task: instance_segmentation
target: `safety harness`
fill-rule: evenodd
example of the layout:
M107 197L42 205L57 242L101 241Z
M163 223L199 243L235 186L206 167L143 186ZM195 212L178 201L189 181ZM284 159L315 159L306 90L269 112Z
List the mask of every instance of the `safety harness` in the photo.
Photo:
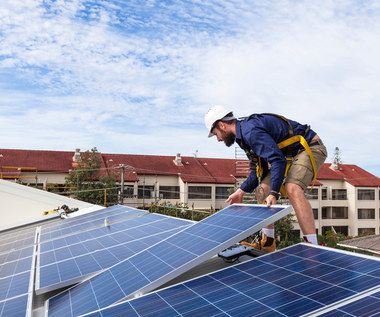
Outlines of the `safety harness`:
M281 194L285 197L287 197L284 184L290 167L293 159L293 155L292 155L295 144L298 142L301 144L308 154L310 158L312 164L314 177L311 188L312 189L315 183L317 171L315 161L313 155L307 142L305 138L310 129L308 125L304 135L294 135L293 129L290 123L286 118L282 116L277 114L268 113L264 113L261 115L269 115L277 117L285 121L288 127L288 138L281 142L276 144L280 150L287 147L286 156L287 163L283 182L280 189ZM258 188L256 189L256 193L262 202L265 198L264 190L261 186L261 180L263 176L264 170L262 166L261 157L256 154L246 143L244 140L242 132L242 121L240 121L240 131L241 135L242 145L250 162L250 170L256 170L256 173L258 181ZM245 117L239 119L245 119Z

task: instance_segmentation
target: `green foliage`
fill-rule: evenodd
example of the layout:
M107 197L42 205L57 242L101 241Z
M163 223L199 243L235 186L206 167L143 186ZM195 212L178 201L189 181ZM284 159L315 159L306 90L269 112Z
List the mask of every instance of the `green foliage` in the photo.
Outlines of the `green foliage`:
M77 199L91 203L100 205L104 205L106 194L106 204L107 206L116 204L118 199L117 194L117 186L116 182L118 177L118 173L105 171L101 170L102 161L100 156L96 147L90 150L92 151L87 151L81 154L81 161L78 163L77 168L70 172L66 180L65 185L68 187L75 187L75 189L70 189L69 191L71 195Z

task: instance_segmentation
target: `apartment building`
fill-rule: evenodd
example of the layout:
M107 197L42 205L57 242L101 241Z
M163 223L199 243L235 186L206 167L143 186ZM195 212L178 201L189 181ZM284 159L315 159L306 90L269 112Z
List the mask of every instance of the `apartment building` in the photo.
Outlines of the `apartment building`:
M170 156L115 154L98 153L102 162L102 170L105 174L115 170L119 173L120 192L123 204L138 207L151 203L181 205L197 209L220 209L226 207L225 199L228 197L230 189L240 185L249 174L248 161L240 159L225 159L190 157L184 157L179 154ZM380 208L379 201L380 179L355 165L342 164L334 165L325 163L318 172L317 181L313 189L307 190L306 194L313 208L316 228L320 234L324 234L327 230L333 230L349 235L357 235L366 231L380 232ZM0 149L0 178L46 188L50 184L64 184L69 171L75 168L81 156L79 149L74 152L52 151L40 151ZM299 232L299 227L296 222L295 230Z

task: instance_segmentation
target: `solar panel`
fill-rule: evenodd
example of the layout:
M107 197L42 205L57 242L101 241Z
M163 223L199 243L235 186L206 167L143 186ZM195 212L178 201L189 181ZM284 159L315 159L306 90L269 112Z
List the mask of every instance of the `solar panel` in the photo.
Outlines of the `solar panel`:
M184 227L193 223L192 221L156 214L149 214L136 218L113 224L107 227L98 228L67 237L40 244L40 251L36 281L36 293L39 294L73 284L83 280L90 275L96 272L110 267L131 256L172 235ZM53 249L53 245L59 246Z
M104 219L107 217L108 222L110 223L139 216L148 213L147 211L137 209L125 206L117 205L111 207L74 217L65 219L61 221L41 226L41 231L40 242L56 239L61 236L70 235L74 233L87 230L104 225Z
M371 292L366 292L362 295L350 300L344 301L329 308L317 312L313 312L308 316L340 317L343 316L356 316L360 317L371 316L380 316L380 290L376 290Z
M48 311L51 316L61 316L79 315L90 311L108 306L127 297L132 297L152 290L183 273L221 251L281 218L292 211L292 207L280 206L269 208L262 205L233 205L191 226L124 261L116 265L94 277L48 300Z
M37 229L34 228L30 229L23 229L17 230L14 232L4 233L0 234L0 238L2 242L2 243L0 247L0 254L8 253L12 251L28 247L34 245L35 241L35 234L36 230Z
M30 303L31 299L31 294L26 294L28 295L25 295L0 302L0 316L31 316L31 307Z
M33 245L24 249L16 250L9 250L8 253L4 253L1 255L0 274L0 316L30 316L32 309L32 304L33 282L35 265L36 249L35 245L36 239L36 234L35 232L34 237ZM31 234L31 230L25 230L27 231L26 235L17 233L14 237L21 237L21 240L24 240L25 236Z
M101 310L98 310L85 316L250 316L288 316L313 315L322 313L337 303L350 300L364 294L373 289L380 289L380 260L374 258L353 254L348 254L344 251L305 244L299 244L195 279ZM325 316L357 316L366 316L362 301L348 304ZM378 291L373 295L364 297L369 308L367 312L379 312L379 301L380 295Z

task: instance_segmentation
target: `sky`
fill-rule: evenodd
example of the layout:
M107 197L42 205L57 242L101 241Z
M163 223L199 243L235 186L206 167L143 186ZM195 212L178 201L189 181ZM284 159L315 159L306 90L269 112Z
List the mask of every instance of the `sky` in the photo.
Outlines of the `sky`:
M357 165L380 177L380 144L379 140L380 104L380 1L340 0L331 1L245 0L92 0L0 0L0 148L17 149L73 151L78 148L84 151L95 147L102 153L170 155L235 158L235 147L228 148L214 138L208 138L203 116L212 105L223 105L239 116L267 112L276 113L311 126L323 140L329 152L328 162L332 162L335 147L339 147L343 163Z

